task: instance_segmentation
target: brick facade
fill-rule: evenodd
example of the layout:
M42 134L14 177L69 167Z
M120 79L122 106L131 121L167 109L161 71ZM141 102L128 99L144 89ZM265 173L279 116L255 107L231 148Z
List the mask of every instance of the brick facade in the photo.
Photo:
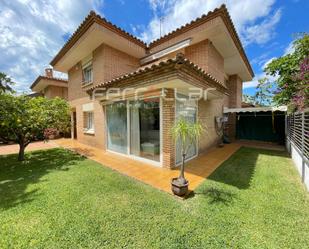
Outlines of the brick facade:
M201 99L198 103L198 118L199 122L203 125L204 129L204 130L199 141L199 153L205 152L206 151L210 148L217 145L218 144L220 139L216 130L215 122L215 118L216 116L220 116L221 118L223 111L223 99L217 99L213 100L210 100L206 101Z
M205 40L203 41L188 47L185 50L185 56L191 61L208 72L218 80L223 83L224 83L224 59L209 40Z
M69 80L68 84L69 90L68 98L73 111L76 112L76 120L77 138L80 142L106 150L106 125L104 105L97 101L94 102L94 134L88 134L84 132L84 122L83 105L92 102L87 92L88 87L82 87L82 68L81 62L71 68L69 72ZM231 105L238 105L239 101L241 102L241 79L237 76L231 76L228 83L229 95L222 95L221 99L207 100L200 100L198 103L198 119L206 128L199 141L198 151L201 153L218 144L219 138L215 128L215 116L223 116L223 106L232 107ZM93 84L90 86L94 86L135 70L140 67L139 60L104 44L103 44L93 51ZM185 57L216 77L219 81L223 83L225 78L224 69L224 61L222 57L208 39L192 46L182 49ZM161 107L162 141L161 147L162 157L162 167L171 168L175 166L176 157L175 142L172 137L170 131L175 119L175 99L171 100L162 99ZM122 84L118 86L142 87L164 82L168 80L172 80L176 77L188 83L196 86L207 87L201 82L197 85L198 79L188 74L166 76L157 74L150 78L146 78L140 77L134 82ZM174 98L174 90L169 88L166 93L166 97Z
M163 150L162 148L163 156L163 167L170 168L174 166L175 164L175 142L173 138L172 139L171 129L174 123L175 119L175 105L174 90L172 89L166 89L166 98L162 100L162 126L163 132L162 130L163 140L162 138L163 144Z
M67 100L68 98L68 89L67 87L63 87L55 86L49 85L51 86L47 86L44 90L44 95L46 98L50 98L59 97Z

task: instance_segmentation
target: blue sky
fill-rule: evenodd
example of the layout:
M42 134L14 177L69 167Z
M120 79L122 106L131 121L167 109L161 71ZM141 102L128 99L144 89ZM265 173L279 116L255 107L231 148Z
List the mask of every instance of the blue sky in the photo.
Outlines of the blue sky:
M159 17L164 17L162 33L166 33L225 3L228 8L256 76L253 81L244 84L244 93L254 94L257 79L263 77L263 68L269 61L291 51L291 43L296 32L309 32L309 0L288 0L284 1L268 0L148 0L48 0L41 1L35 0L0 0L0 70L11 76L16 83L15 89L20 92L29 91L29 87L36 77L43 72L53 57L87 14L90 10L94 10L113 23L147 42L159 37Z

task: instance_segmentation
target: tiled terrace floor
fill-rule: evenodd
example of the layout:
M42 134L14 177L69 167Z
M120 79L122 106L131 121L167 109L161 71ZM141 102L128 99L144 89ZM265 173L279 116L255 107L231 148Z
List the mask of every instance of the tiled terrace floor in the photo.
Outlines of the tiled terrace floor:
M125 156L117 155L113 153L103 151L99 149L79 143L75 140L69 139L61 139L53 141L60 146L73 150L99 163L123 174L134 178L140 181L150 185L158 189L171 193L170 185L170 181L173 177L177 177L179 173L179 169L173 169L173 170L157 167L131 159ZM189 183L190 190L193 190L218 167L241 147L239 144L229 144L221 148L215 148L209 151L208 153L200 155L186 164L185 176Z

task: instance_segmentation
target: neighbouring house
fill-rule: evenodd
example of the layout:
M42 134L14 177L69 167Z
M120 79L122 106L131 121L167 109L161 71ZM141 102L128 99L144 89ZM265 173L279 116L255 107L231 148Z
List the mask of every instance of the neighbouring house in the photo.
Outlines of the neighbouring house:
M216 129L216 117L222 117L224 107L231 108L241 107L243 82L252 80L254 74L226 7L223 5L213 11L148 44L140 40L109 22L92 11L81 24L51 62L54 69L68 74L68 98L72 111L72 137L83 143L162 167L172 168L181 162L179 143L172 138L170 130L178 116L183 116L191 121L198 120L205 125L206 129L201 138L188 152L188 160L218 144L220 136ZM236 114L229 117L229 136L234 139L236 130Z
M255 105L251 103L246 102L242 102L241 105L242 109L243 108L255 107Z
M37 78L30 87L30 88L34 93L27 95L31 97L43 96L47 98L51 98L58 97L62 98L66 100L68 99L68 81L65 79L53 77L53 69L49 68L48 68L44 70L46 71L44 76L41 75L37 77Z

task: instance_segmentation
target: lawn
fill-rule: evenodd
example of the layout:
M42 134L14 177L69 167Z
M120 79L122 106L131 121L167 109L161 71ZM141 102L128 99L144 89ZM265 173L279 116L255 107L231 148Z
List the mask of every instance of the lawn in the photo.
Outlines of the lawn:
M4 156L0 157L0 248L299 248L309 248L309 196L302 185L291 161L285 153L248 148L242 148L221 166L195 191L195 195L184 201L120 174L102 166L97 163L62 149L54 149L34 152L26 154L27 160L23 163L16 162L16 155Z

